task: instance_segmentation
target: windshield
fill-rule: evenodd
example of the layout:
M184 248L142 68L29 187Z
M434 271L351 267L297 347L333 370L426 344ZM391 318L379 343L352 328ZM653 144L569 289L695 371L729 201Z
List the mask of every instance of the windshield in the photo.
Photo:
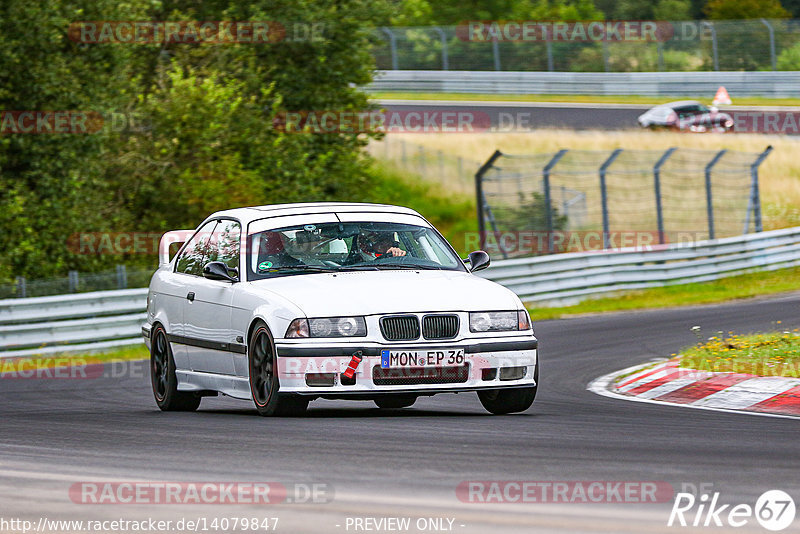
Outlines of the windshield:
M383 222L347 222L300 225L267 230L249 235L247 260L248 280L256 280L277 276L313 272L398 269L465 270L463 263L446 242L433 229L414 225Z

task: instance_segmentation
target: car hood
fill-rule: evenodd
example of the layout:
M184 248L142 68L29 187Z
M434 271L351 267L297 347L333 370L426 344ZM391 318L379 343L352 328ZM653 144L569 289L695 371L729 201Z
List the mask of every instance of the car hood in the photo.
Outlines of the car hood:
M252 292L268 295L279 295L296 305L309 317L382 314L387 313L440 311L472 311L517 309L520 305L517 296L510 290L498 284L465 272L424 270L420 271L398 270L394 271L369 271L293 275L247 283Z

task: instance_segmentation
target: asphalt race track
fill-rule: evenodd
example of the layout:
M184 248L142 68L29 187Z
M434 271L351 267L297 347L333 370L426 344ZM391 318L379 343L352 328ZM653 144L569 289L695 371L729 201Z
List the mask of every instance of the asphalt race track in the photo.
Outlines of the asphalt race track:
M637 117L652 106L646 106L618 104L576 104L562 103L484 102L479 101L467 102L416 100L381 100L377 102L389 112L407 113L416 112L465 112L475 115L477 123L484 124L485 119L491 122L491 131L500 132L522 131L543 128L558 128L576 130L614 130L638 128Z
M684 532L692 528L666 527L673 500L656 504L475 504L458 500L455 489L461 481L473 480L562 481L667 481L676 492L691 485L720 493L719 503L754 503L765 490L780 489L800 499L800 421L661 406L609 399L585 390L595 377L671 353L696 341L689 328L699 324L705 337L722 330L748 331L800 327L800 293L717 306L605 315L534 323L542 354L542 381L537 401L524 415L492 416L485 413L474 394L444 395L420 400L412 409L379 411L372 403L314 401L306 419L268 419L259 417L248 403L226 399L205 399L198 413L160 413L156 408L141 364L118 376L84 380L0 379L0 516L31 519L167 519L247 516L279 518L277 532L355 532L353 518L412 517L412 522L429 517L453 519L452 532ZM326 484L327 497L316 502L267 505L122 504L106 505L77 504L70 499L70 486L84 481L221 481ZM737 532L765 532L753 519Z
M505 102L422 100L386 100L376 101L380 106L390 112L406 113L417 112L466 112L473 116L476 124L490 126L489 131L501 133L527 131L545 128L577 130L620 130L639 129L637 117L654 106L651 105L591 103ZM723 111L745 114L751 113L784 111L796 108L726 106ZM665 97L664 103L671 100Z

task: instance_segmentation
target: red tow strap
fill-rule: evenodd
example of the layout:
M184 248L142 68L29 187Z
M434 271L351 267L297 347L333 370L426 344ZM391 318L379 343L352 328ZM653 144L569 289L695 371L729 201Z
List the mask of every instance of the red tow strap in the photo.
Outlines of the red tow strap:
M349 379L353 378L357 369L359 365L363 359L362 352L361 351L354 353L349 363L348 367L343 374L343 376Z

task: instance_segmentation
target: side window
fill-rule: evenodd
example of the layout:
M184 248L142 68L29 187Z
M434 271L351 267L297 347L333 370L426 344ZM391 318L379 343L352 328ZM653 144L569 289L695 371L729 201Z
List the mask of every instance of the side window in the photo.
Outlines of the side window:
M230 268L238 268L239 264L240 226L238 222L231 220L220 220L214 232L208 253L204 260L204 264L213 261L220 261L226 264Z
M204 258L208 252L209 244L213 238L214 230L217 225L217 220L209 222L202 226L198 232L192 237L178 258L176 264L176 272L180 272L197 276L202 276L202 270L205 263Z

